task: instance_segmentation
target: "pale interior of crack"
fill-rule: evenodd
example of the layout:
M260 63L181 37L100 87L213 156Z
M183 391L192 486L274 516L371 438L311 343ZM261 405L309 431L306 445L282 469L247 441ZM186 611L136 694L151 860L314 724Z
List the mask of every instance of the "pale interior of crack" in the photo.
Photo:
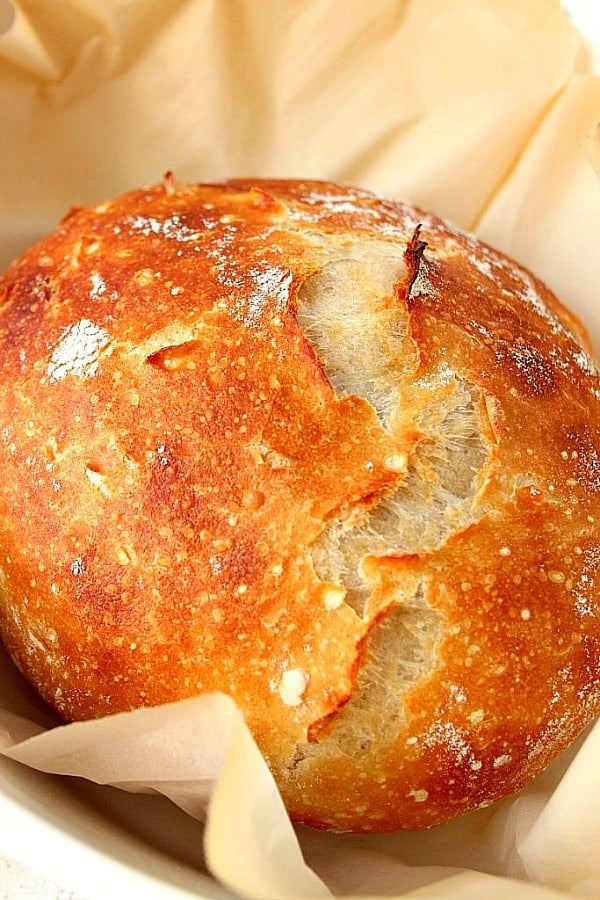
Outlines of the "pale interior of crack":
M390 244L374 243L348 245L345 254L327 263L319 274L306 281L299 294L298 318L305 335L315 348L331 383L340 396L356 395L367 399L376 410L383 424L397 405L396 386L398 374L402 369L401 351L402 347L401 336L406 330L406 314L393 303L393 287L396 279L404 273L403 259Z
M316 573L322 579L342 582L347 588L346 600L361 615L371 590L361 571L361 561L368 555L400 555L430 550L440 546L451 533L475 521L479 515L475 501L480 474L487 459L487 452L480 435L477 405L477 390L454 377L455 386L450 396L432 403L416 420L425 436L417 445L409 461L406 479L396 490L384 496L358 527L351 528L340 518L333 518L311 547L311 554Z
M439 636L439 615L427 602L423 585L419 584L412 594L406 594L398 587L397 604L373 629L369 638L365 660L358 677L358 683L352 698L337 714L331 726L314 741L298 744L292 765L295 769L300 764L312 765L309 761L323 755L337 757L366 755L377 752L377 748L392 742L405 723L405 716L401 698L430 665Z
M363 574L363 560L368 556L396 556L440 547L452 533L481 517L476 498L485 470L489 452L481 434L482 399L476 386L465 381L445 365L420 380L412 378L414 357L407 331L407 312L393 300L395 283L405 276L404 259L397 246L375 241L348 244L300 289L298 300L298 318L305 335L313 345L338 396L357 395L369 401L389 434L402 433L397 424L408 415L421 437L412 450L405 479L357 521L333 517L310 549L313 565L319 579L341 583L346 589L345 601L361 616L368 615L368 601L374 587ZM402 696L436 666L437 650L444 634L441 614L428 603L425 583L408 597L399 584L390 609L369 633L366 657L353 695L315 742L298 745L293 768L316 756L340 753L358 756L370 752L371 738L392 742L405 724Z

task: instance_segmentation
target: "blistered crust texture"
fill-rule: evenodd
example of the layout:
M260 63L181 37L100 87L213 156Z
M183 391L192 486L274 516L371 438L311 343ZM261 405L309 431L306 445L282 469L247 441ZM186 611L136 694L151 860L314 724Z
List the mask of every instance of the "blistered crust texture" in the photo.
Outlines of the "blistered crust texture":
M219 689L239 703L296 822L339 830L411 829L434 825L517 790L544 768L599 711L600 380L581 326L534 276L490 248L415 208L328 183L243 181L184 187L167 178L164 184L68 215L56 231L14 263L0 283L0 623L3 640L21 670L64 719L90 718Z

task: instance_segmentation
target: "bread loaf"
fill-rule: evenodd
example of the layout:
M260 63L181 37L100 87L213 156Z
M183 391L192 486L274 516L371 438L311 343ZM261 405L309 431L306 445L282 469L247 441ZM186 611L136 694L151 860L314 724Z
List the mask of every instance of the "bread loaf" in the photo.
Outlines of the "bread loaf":
M331 183L253 180L190 186L165 182L68 215L54 232L13 264L0 283L0 632L20 670L65 720L85 719L218 690L232 696L243 712L296 822L340 831L415 829L435 825L518 790L544 768L599 711L600 611L600 379L581 325L531 273L478 240L409 205Z

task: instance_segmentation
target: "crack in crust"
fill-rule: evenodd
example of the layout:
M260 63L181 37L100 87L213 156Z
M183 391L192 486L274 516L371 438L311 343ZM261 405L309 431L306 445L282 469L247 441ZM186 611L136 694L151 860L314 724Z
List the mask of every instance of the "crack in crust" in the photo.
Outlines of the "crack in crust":
M442 615L428 604L426 586L421 582L409 596L400 571L382 606L377 593L377 561L428 552L441 546L451 535L477 521L484 512L478 502L491 454L483 433L490 413L479 389L446 366L420 374L417 349L411 339L403 299L418 282L425 244L417 226L402 257L386 244L353 245L305 282L296 300L298 320L339 398L355 393L375 407L381 426L397 447L387 463L398 470L395 482L378 496L368 498L331 516L309 550L313 567L320 580L341 585L345 590L344 600L368 625L363 664L358 665L354 691L345 705L311 728L311 737L319 735L317 742L299 746L290 764L293 768L320 753L357 756L371 752L373 734L378 734L378 745L395 740L404 722L402 697L438 665L437 652L443 633Z

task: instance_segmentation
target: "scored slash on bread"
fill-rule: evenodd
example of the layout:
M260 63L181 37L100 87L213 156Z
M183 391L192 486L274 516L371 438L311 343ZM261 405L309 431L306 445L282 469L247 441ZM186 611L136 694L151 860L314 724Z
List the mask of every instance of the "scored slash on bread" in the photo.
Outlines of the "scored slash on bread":
M335 830L369 831L428 827L499 799L525 785L566 747L599 710L600 380L579 321L526 269L427 212L359 190L323 182L241 180L211 185L178 185L170 175L164 184L69 214L55 231L13 264L0 283L0 632L17 665L64 719L89 718L220 689L238 702L296 821Z

